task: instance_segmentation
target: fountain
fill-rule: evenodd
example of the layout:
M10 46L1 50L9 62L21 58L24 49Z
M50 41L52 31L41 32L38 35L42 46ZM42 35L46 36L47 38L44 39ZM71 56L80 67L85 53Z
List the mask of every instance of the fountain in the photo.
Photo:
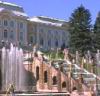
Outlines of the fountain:
M10 44L10 48L8 49L5 47L2 48L2 58L1 62L2 60L1 64L2 62L1 66L1 70L2 74L1 73L2 77L2 91L4 91L8 89L10 84L14 85L16 91L23 91L27 90L26 81L26 74L23 63L23 51L22 49L15 46L12 45L14 44Z

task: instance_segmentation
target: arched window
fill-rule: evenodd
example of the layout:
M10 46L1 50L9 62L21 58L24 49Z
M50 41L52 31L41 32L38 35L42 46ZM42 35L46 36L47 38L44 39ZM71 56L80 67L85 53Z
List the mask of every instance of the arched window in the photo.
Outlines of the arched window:
M44 71L44 82L47 83L48 76L47 75L47 71Z
M7 38L8 36L7 30L4 30L4 38Z
M51 39L49 39L48 42L48 46L51 47Z
M66 88L66 83L65 80L62 84L62 88Z
M24 26L22 21L21 23L20 21L19 25L20 29L23 29Z
M58 47L58 40L55 41L55 46Z
M36 70L36 80L39 80L39 67L37 65Z
M42 37L41 37L40 41L40 45L42 45L43 47L44 41Z
M14 27L14 21L11 21L10 24L11 27Z
M6 20L4 20L4 26L8 26L8 21Z
M20 40L22 40L23 42L24 37L23 39L24 33L22 32L20 32L20 37L19 35Z
M56 85L57 83L57 77L55 75L53 78L53 85Z
M14 37L14 32L12 30L10 33L10 39L13 39Z
M30 43L33 43L33 36L30 36Z

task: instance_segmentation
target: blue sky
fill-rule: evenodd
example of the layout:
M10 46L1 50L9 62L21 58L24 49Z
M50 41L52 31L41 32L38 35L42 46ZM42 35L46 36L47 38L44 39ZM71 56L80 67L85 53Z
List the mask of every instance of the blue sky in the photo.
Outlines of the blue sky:
M92 18L92 22L94 22L98 12L100 11L100 0L2 0L5 1L10 2L23 6L23 7L25 11L28 15L29 17L36 16L41 16L39 15L47 16L55 18L67 20L68 21L70 16L74 9L75 9L82 4L84 7L90 10Z

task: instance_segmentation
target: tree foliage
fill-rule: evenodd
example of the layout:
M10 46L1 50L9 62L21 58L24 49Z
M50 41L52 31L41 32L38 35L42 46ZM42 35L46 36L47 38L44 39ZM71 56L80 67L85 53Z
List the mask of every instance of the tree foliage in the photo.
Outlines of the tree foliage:
M94 25L94 46L95 50L100 49L100 12L99 12Z
M70 40L70 45L69 43L70 47L70 48L72 52L79 51L83 53L86 51L91 49L91 15L88 9L85 9L81 4L81 6L76 9L75 9L70 18L69 23Z

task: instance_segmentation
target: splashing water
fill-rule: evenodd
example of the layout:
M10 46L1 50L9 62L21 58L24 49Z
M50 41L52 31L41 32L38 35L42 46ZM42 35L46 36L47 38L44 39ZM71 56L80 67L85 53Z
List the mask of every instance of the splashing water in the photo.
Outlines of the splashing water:
M11 44L10 47L10 49L6 49L4 46L2 49L2 67L1 65L2 69L2 90L7 90L7 89L11 83L12 84L15 86L15 90L17 91L26 90L25 80L26 80L25 70L23 64L23 50L20 48L16 47Z

